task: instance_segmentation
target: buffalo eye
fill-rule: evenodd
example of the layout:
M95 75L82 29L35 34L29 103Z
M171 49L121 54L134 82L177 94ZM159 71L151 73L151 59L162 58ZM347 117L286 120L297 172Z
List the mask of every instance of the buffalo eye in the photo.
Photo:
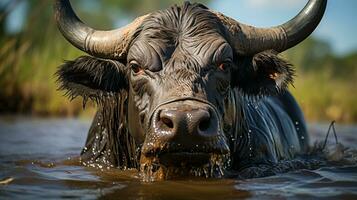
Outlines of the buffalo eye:
M144 72L144 69L135 61L131 61L130 63L130 67L133 73L136 74L140 74Z
M226 61L218 64L218 68L222 71L227 71L227 69L228 69L230 65L230 61Z

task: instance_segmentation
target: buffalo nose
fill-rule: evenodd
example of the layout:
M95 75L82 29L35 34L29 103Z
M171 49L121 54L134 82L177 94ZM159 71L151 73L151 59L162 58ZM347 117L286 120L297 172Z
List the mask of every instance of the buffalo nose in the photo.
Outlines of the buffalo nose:
M195 109L189 108L183 108L179 109L164 109L159 112L158 121L157 121L159 129L163 131L172 136L178 136L187 134L193 136L197 136L206 138L214 136L218 134L217 121L215 115L211 113L209 109L199 108Z

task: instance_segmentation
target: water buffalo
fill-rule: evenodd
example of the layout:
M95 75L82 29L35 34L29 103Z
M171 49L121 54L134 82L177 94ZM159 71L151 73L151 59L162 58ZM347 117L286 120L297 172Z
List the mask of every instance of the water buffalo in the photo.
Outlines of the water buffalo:
M310 0L305 7L296 17L281 25L270 28L257 28L240 23L218 12L213 11L201 4L185 3L181 6L175 6L140 17L128 25L115 30L101 31L90 28L76 16L68 0L57 0L54 6L56 22L62 34L71 44L90 55L80 57L72 61L66 61L57 72L61 86L71 99L81 95L85 102L90 99L98 103L98 110L91 126L85 147L80 155L84 164L102 167L136 168L154 177L158 176L166 178L178 175L193 175L211 177L221 176L225 170L238 171L251 167L272 165L280 161L292 159L307 150L309 142L306 126L301 110L287 88L293 81L294 68L278 54L298 44L311 34L320 21L326 8L327 0Z

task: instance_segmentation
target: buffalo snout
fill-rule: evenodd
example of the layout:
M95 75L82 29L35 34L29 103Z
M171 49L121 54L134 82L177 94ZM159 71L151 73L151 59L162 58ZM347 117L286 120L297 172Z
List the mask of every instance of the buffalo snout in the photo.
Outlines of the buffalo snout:
M142 152L146 157L164 157L171 158L178 157L182 158L205 157L213 153L218 154L227 154L229 150L221 130L219 117L214 107L206 103L190 100L173 102L160 106L153 114L150 130L143 145Z
M185 137L185 139L193 139L195 138L205 140L218 135L218 125L217 127L218 120L213 110L208 107L195 107L186 105L182 105L178 107L167 107L162 109L158 111L158 115L156 119L153 123L156 128L155 130L159 137L169 137L172 139L180 139L180 137Z
M155 138L161 143L180 144L186 147L190 148L193 146L199 145L214 140L219 134L219 120L214 108L208 104L194 101L186 100L188 101L182 101L174 102L161 106L156 112L152 122L153 132Z

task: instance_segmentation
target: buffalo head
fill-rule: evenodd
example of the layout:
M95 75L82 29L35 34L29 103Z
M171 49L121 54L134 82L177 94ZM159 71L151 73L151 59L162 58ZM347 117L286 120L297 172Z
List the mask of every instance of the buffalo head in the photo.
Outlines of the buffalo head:
M293 70L287 62L277 56L277 54L303 41L315 28L321 19L326 6L326 0L310 0L306 6L296 17L284 24L270 28L257 28L242 24L217 12L210 10L203 5L186 3L182 6L176 6L140 17L125 27L109 31L100 31L92 29L79 20L73 11L68 0L57 0L55 4L55 15L59 29L68 41L81 50L90 54L65 63L58 72L62 86L73 96L79 95L96 99L105 98L106 94L127 93L121 113L126 120L125 126L139 148L141 165L146 170L155 171L155 165L163 169L178 168L190 170L195 167L206 166L217 168L228 159L232 150L232 125L241 119L237 119L239 110L233 100L232 90L239 91L243 95L254 97L266 95L273 95L284 89L292 82ZM103 105L101 109L112 109Z

